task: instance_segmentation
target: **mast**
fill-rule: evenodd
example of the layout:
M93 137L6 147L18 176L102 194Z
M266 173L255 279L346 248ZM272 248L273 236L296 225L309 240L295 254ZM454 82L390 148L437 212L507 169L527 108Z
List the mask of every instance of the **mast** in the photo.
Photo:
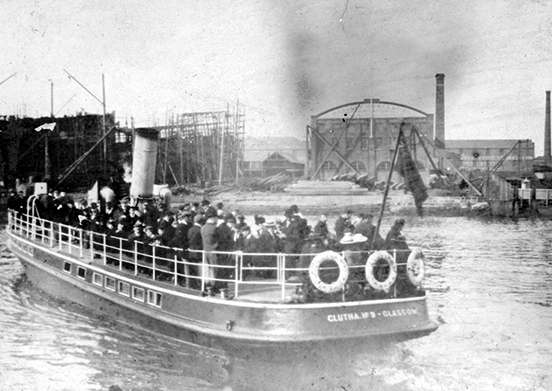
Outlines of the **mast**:
M373 247L375 243L375 240L378 235L385 208L386 201L388 194L394 168L398 153L400 143L402 135L402 128L405 122L401 122L399 129L399 132L396 143L387 180L382 203L379 214L375 232L372 240L371 247Z

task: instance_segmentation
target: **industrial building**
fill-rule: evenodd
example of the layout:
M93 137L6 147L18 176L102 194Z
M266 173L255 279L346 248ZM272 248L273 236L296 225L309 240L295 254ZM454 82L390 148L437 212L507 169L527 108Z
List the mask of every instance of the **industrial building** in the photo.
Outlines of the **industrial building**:
M376 99L366 99L362 101L352 102L328 109L312 117L310 126L307 127L307 140L309 153L307 164L307 175L312 179L329 179L341 174L368 175L378 181L387 179L400 126L402 126L412 155L415 160L425 182L429 181L429 174L433 170L442 168L445 140L444 115L444 74L436 74L436 114L434 115L404 104ZM400 177L396 173L392 181L401 182Z
M468 171L483 170L488 170L511 175L525 175L533 170L533 163L535 156L535 147L533 141L528 139L524 140L446 140L446 151L458 155L460 164L458 168Z

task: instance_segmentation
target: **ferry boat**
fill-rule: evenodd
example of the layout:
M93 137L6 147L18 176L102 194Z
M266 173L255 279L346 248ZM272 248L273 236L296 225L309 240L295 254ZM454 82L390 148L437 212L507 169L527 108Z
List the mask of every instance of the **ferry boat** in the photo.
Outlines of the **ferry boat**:
M179 339L205 346L227 347L235 344L260 347L349 341L355 344L362 340L379 339L404 340L428 335L437 329L438 324L429 318L425 291L423 287L424 255L419 247L405 253L398 250L361 253L325 251L318 254L264 254L177 249L161 246L145 246L141 243L69 226L42 218L33 206L36 196L30 196L26 213L8 211L9 248L24 265L27 278L39 289L58 298L77 303L113 317L118 320ZM214 253L226 260L223 264L211 265L207 258ZM151 192L152 172L147 173L139 179L151 182L141 187ZM297 268L297 258L306 257L308 267ZM356 256L367 260L359 265L349 261ZM148 161L135 149L135 158ZM212 282L218 283L225 288L213 289ZM155 151L150 145L144 145L143 150ZM134 144L141 146L138 137ZM194 262L189 255L195 253Z

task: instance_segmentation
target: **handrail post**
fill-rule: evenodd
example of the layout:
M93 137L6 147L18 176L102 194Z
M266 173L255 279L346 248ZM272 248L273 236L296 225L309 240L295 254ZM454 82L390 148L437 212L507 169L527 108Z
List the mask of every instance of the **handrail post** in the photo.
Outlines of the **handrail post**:
M238 298L238 294L239 288L238 290L239 283L241 280L241 276L240 276L242 268L243 260L243 252L239 251L235 253L235 271L234 275L235 285L235 291L234 296Z
M286 279L285 275L286 267L286 254L283 254L282 257L282 262L283 268L282 266L283 277L281 281L281 291L282 295L281 298L283 302L285 299L285 289Z
M72 243L73 245L72 233L73 231L71 226L68 226L68 242L69 254L72 254Z
M79 251L80 259L84 258L83 257L84 248L83 241L83 233L82 229L79 228Z
M138 264L137 243L138 242L134 241L134 259L135 271L135 275L138 275Z
M122 238L118 238L119 240L119 270L122 271L122 261L123 249L122 251L123 244L123 240Z
M107 253L106 248L107 242L106 244L107 235L103 234L102 233L103 239L103 255L104 259L103 260L103 264L106 265L107 263Z
M205 289L205 277L206 269L205 271L206 263L206 254L204 250L200 250L202 251L202 257L201 276L201 288L203 292Z
M179 285L178 284L178 259L177 254L175 251L174 258L174 278L175 286Z
M59 250L61 251L63 246L62 245L63 241L62 232L62 224L59 224L58 226L58 230L59 246Z
M94 254L94 247L93 232L94 231L90 230L90 244L91 260L90 258L91 263L93 262Z
M156 247L155 245L151 247L153 247L152 254L152 277L155 282L156 278Z

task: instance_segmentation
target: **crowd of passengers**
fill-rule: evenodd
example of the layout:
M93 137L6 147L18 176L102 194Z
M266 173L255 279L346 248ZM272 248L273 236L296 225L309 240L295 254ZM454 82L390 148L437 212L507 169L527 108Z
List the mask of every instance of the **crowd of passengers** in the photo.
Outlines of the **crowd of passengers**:
M88 204L84 198L78 203L62 192L55 191L49 199L47 216L53 221L80 229L106 235L108 246L116 246L119 242L128 250L137 249L140 254L151 255L154 247L158 257L171 257L175 254L192 262L201 263L203 254L192 250L206 250L206 264L233 266L234 259L232 255L219 253L241 251L245 254L258 254L244 256L244 263L253 266L265 267L274 264L276 253L290 254L286 264L288 268L308 268L312 258L301 254L315 254L328 250L345 251L348 265L360 265L366 262L365 252L372 250L409 250L401 231L405 223L403 219L397 219L384 240L376 231L371 213L357 213L350 210L338 216L332 231L328 226L326 215L321 215L314 226L310 226L296 205L291 205L278 221L255 214L252 224L248 224L244 215L237 210L227 211L221 202L213 206L208 200L187 203L176 209L170 209L165 204L150 200L132 206L129 198L124 198L117 204L112 202ZM24 195L12 193L8 201L9 208L24 213L26 203ZM232 278L233 268L216 268L217 278ZM262 277L274 278L274 272L263 272ZM215 268L206 273L215 279ZM197 270L185 270L197 274Z

